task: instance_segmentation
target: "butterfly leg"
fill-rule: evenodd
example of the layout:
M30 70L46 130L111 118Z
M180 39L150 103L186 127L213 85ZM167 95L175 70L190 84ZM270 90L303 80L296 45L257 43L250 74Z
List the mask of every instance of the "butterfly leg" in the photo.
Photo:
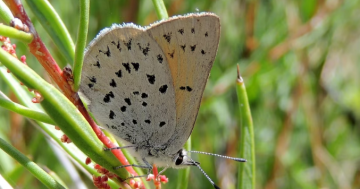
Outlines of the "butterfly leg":
M127 181L125 180L137 178L147 177L149 175L137 175L139 176L135 176L127 177L128 178L121 180L123 181Z
M133 148L137 147L133 145L134 146L128 146L116 147L108 148L104 147L104 149L103 147L104 151L108 151L118 149L132 148Z
M148 169L148 173L145 175L132 176L125 179L124 180L124 181L130 179L136 178L147 177L150 173L153 167L143 158L143 160L142 158L143 162L147 165L137 165L133 164L125 165L114 167L114 169L118 169L131 166L141 168Z
M114 168L114 169L118 169L133 166L131 167L135 167L147 169L152 169L152 167L150 167L147 165L142 165L130 164L128 165L123 165L115 167Z
M168 166L166 167L159 172L158 175L158 176L162 174L164 172L170 167Z
M143 162L148 166L148 174L147 172L148 176L150 174L152 169L153 169L152 165L149 165L151 164L147 162L145 158L142 158Z

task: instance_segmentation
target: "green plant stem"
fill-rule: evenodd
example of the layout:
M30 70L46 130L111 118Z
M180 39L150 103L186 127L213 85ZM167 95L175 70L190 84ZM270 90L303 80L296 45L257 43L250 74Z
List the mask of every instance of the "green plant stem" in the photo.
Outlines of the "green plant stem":
M32 119L46 123L53 125L55 125L54 121L47 115L45 113L38 111L32 110L26 107L11 101L3 96L4 95L0 90L0 106L5 108L9 110L24 116L29 118Z
M179 171L177 178L177 185L176 189L179 189L188 188L189 177L190 173L190 167L187 167L187 168L179 170L178 173ZM185 145L185 149L188 151L192 150L191 149L191 136L190 136Z
M0 148L16 160L32 173L36 178L46 186L49 188L58 189L62 189L65 187L60 184L53 178L49 175L35 163L31 161L24 155L15 148L9 144L4 140L0 137Z
M2 20L7 24L11 23L10 22L14 17L7 5L1 0L0 3L0 16L1 20Z
M75 59L73 67L74 84L73 85L74 91L77 91L79 88L81 77L81 72L83 63L85 46L86 46L88 30L89 20L90 0L80 0L80 18L78 31L76 47L75 52Z
M24 32L14 28L6 25L0 24L0 35L3 36L16 39L21 41L27 44L31 42L33 39L33 35L29 33Z
M246 159L248 161L245 163L240 163L238 181L238 189L255 189L255 148L253 126L251 112L246 91L245 83L240 75L238 66L238 77L236 83L236 87L239 104L240 115L240 119L241 139L239 144L240 148L239 157Z
M61 19L49 2L50 1L44 0L26 0L28 5L43 27L45 29L61 52L64 56L67 61L71 64L74 62L75 47L70 35ZM66 66L66 63L63 63L62 66Z
M49 175L59 183L66 188L68 188L63 180L54 172L50 170L47 171Z
M163 0L152 0L153 4L154 4L157 15L159 18L160 19L166 19L168 18L168 14L164 3Z

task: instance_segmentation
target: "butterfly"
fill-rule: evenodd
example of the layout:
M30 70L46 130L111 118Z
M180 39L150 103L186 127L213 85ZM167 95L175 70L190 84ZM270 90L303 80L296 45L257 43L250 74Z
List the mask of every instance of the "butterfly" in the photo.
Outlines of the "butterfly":
M198 162L193 161L183 148L194 127L204 89L217 52L220 35L220 18L212 13L194 13L183 16L175 16L163 21L157 22L145 28L132 24L114 25L101 31L98 35L89 45L85 53L80 90L89 105L89 109L101 126L116 136L127 146L132 147L131 153L149 167L154 164L158 167L165 167L180 168L190 166L197 166L201 169ZM217 186L207 177L213 185Z

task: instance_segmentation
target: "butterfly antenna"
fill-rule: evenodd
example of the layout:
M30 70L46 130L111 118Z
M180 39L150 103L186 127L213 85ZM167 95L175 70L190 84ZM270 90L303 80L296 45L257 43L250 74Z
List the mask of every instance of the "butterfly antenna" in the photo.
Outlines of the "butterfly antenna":
M237 158L226 156L221 155L217 154L210 153L206 152L194 151L189 151L187 152L193 153L197 153L201 154L210 155L223 158L228 159L229 159L239 162L245 162L248 160L241 158Z
M219 189L221 188L216 185L215 184L212 180L200 166L199 163L198 163L193 160L188 156L187 156L200 170L205 176L214 187L215 189Z

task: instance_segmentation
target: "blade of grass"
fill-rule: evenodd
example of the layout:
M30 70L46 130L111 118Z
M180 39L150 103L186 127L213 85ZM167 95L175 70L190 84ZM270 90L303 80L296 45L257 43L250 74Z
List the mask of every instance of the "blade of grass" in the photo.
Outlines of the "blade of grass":
M35 163L31 161L24 155L15 148L9 144L4 140L0 137L0 148L20 163L27 169L41 182L46 186L49 188L57 189L61 189L66 188L49 175Z
M41 24L50 36L65 58L69 62L67 63L73 64L74 60L75 52L75 47L70 35L61 19L57 13L51 5L48 0L25 0L33 13L38 19ZM61 65L65 66L66 64Z
M0 106L9 110L17 113L26 117L39 121L53 125L55 125L54 121L46 114L42 112L34 110L32 110L26 107L16 103L7 98L5 98L5 96L0 90Z
M66 188L68 188L65 183L56 173L51 170L47 170L47 173L54 179L59 183L65 187Z
M2 21L3 19L4 23L9 24L10 22L14 17L11 12L7 5L2 1L0 1L0 17Z
M15 39L17 39L27 44L31 42L33 39L33 35L29 33L24 32L14 28L6 25L0 24L0 35L3 36Z
M74 91L77 91L79 88L81 77L81 73L83 62L85 46L86 46L88 30L89 19L90 1L88 0L80 0L80 17L79 24L75 54L75 59L73 67L73 75L74 81L73 88L74 86Z
M245 83L240 75L239 66L238 69L238 77L236 83L237 97L238 97L240 113L241 140L239 145L240 147L239 157L246 159L248 161L245 163L241 163L239 168L238 185L237 189L255 189L255 148L253 126L251 112L246 91Z
M163 0L152 0L153 3L158 17L160 20L165 19L169 18L168 17L168 14L165 6Z

